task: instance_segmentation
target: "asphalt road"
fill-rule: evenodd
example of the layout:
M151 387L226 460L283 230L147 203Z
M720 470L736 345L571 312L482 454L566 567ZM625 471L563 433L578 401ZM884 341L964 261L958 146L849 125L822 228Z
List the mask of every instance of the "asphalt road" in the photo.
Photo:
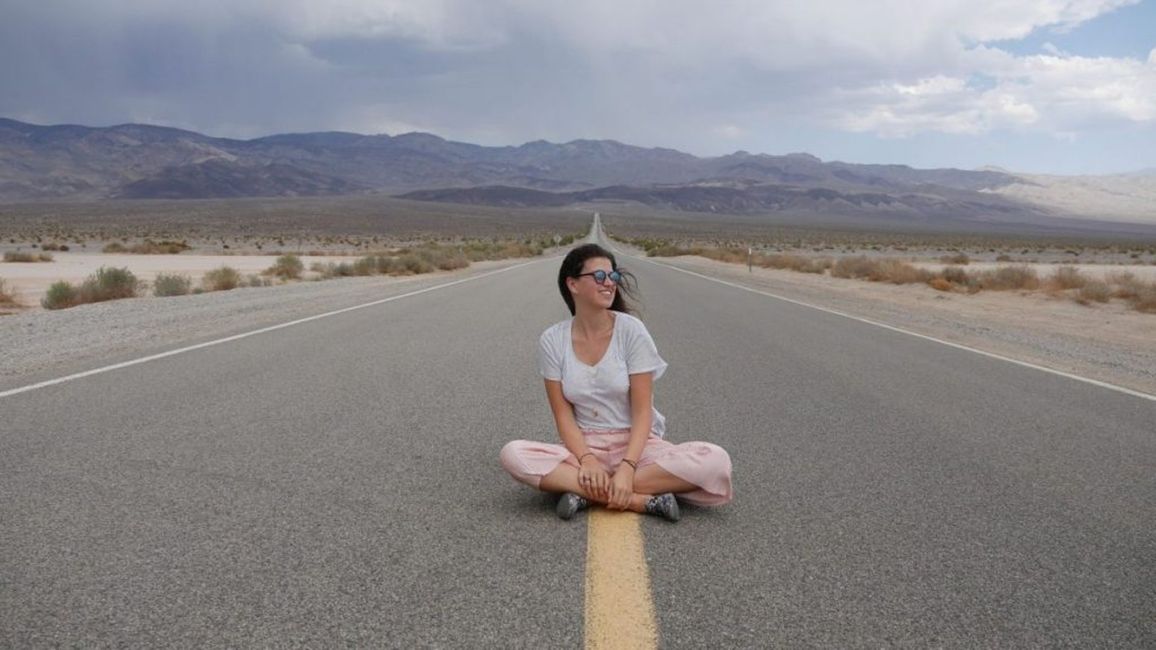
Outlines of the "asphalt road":
M514 438L557 439L534 358L539 332L569 315L556 289L557 257L473 281L239 340L0 399L0 647L163 647L577 647L582 645L586 520L558 521L547 497L509 479L496 460L503 443ZM678 525L644 517L643 529L662 647L1156 647L1156 403L715 283L635 258L622 259L640 280L642 316L670 367L654 391L672 441L706 439L728 448L734 463L736 502L716 509L686 507Z

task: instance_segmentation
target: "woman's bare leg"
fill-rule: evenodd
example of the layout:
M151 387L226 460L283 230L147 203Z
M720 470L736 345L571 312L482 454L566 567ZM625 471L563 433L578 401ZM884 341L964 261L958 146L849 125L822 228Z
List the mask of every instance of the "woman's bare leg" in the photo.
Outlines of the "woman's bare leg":
M634 488L638 491L648 494L677 493L698 490L699 486L674 475L655 463L646 466L637 470L634 480Z
M578 479L578 469L566 463L560 463L557 468L542 478L539 484L539 489L550 492L572 492L582 496L591 502L605 505L607 500L590 492L580 485ZM635 492L632 496L628 509L635 512L644 513L646 500L651 497L653 493L643 493Z

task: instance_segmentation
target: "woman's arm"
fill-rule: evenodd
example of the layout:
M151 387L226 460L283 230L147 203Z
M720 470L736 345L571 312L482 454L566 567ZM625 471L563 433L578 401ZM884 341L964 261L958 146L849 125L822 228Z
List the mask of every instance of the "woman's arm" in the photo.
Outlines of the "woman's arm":
M545 386L548 399L559 435L565 447L578 458L589 451L575 418L573 408L564 396L561 382L556 380L544 379Z
M652 406L653 372L644 372L629 375L630 386L631 422L631 434L624 459L637 462L640 458L649 436L652 423Z
M608 506L612 508L626 509L629 505L634 483L635 466L640 458L650 433L652 396L653 372L630 374L631 431L624 459L615 470L611 485L611 494Z
M610 479L608 472L601 462L589 449L574 416L573 406L565 399L560 381L545 379L545 385L548 398L559 434L565 447L577 458L580 466L579 473L579 483L587 490L600 498L606 498Z

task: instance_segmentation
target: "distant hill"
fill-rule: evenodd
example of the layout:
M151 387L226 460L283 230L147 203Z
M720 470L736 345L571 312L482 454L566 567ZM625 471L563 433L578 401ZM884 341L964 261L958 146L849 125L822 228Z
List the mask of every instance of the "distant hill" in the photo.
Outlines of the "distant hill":
M134 124L97 128L72 125L38 126L0 118L0 200L127 197L176 197L195 198L340 193L363 191L403 192L417 189L498 185L557 191L581 190L607 186L688 183L710 178L763 181L849 189L909 187L920 183L960 189L978 189L1016 181L1013 175L955 170L919 170L904 166L827 163L807 154L757 155L741 152L714 158L702 158L670 149L637 147L610 140L580 140L559 144L539 140L514 147L488 147L445 140L432 134L412 133L395 136L329 132L275 135L249 140L218 138L173 128ZM275 170L255 171L276 164Z
M942 219L1033 223L1058 217L1108 218L1102 209L1121 184L1070 201L1071 188L1051 177L1030 177L999 170L915 169L907 166L826 162L806 153L771 155L740 152L716 157L698 157L671 149L638 147L611 140L577 140L560 144L539 140L518 146L490 147L451 141L426 133L365 135L343 132L281 134L248 140L218 138L174 128L135 124L96 128L76 125L39 126L0 118L0 202L120 198L157 198L176 199L389 193L412 199L505 206L555 206L598 201L628 201L665 209L746 214L782 212L836 214L870 219L883 213L905 219ZM1115 201L1129 210L1121 219L1146 222L1144 202L1151 196L1144 192L1135 200ZM1141 176L1131 187L1149 187L1151 176Z

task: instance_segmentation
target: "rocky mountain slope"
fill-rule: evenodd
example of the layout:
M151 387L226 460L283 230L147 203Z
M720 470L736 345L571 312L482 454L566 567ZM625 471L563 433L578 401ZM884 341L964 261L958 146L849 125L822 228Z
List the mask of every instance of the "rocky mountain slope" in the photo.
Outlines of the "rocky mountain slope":
M638 147L609 140L578 140L560 144L537 140L520 146L490 147L446 140L433 134L368 135L340 132L282 134L248 140L219 138L173 128L134 124L98 128L73 125L41 126L0 118L0 201L307 196L371 193L400 194L412 199L509 206L556 206L597 201L627 201L670 210L748 214L773 213L814 213L921 220L1042 223L1057 217L1107 219L1156 224L1150 205L1153 176L1139 176L1122 195L1118 184L1072 195L1072 181L1054 177L1031 177L998 170L917 169L900 165L870 165L823 161L808 154L769 155L740 152L718 157L698 157L671 149Z

